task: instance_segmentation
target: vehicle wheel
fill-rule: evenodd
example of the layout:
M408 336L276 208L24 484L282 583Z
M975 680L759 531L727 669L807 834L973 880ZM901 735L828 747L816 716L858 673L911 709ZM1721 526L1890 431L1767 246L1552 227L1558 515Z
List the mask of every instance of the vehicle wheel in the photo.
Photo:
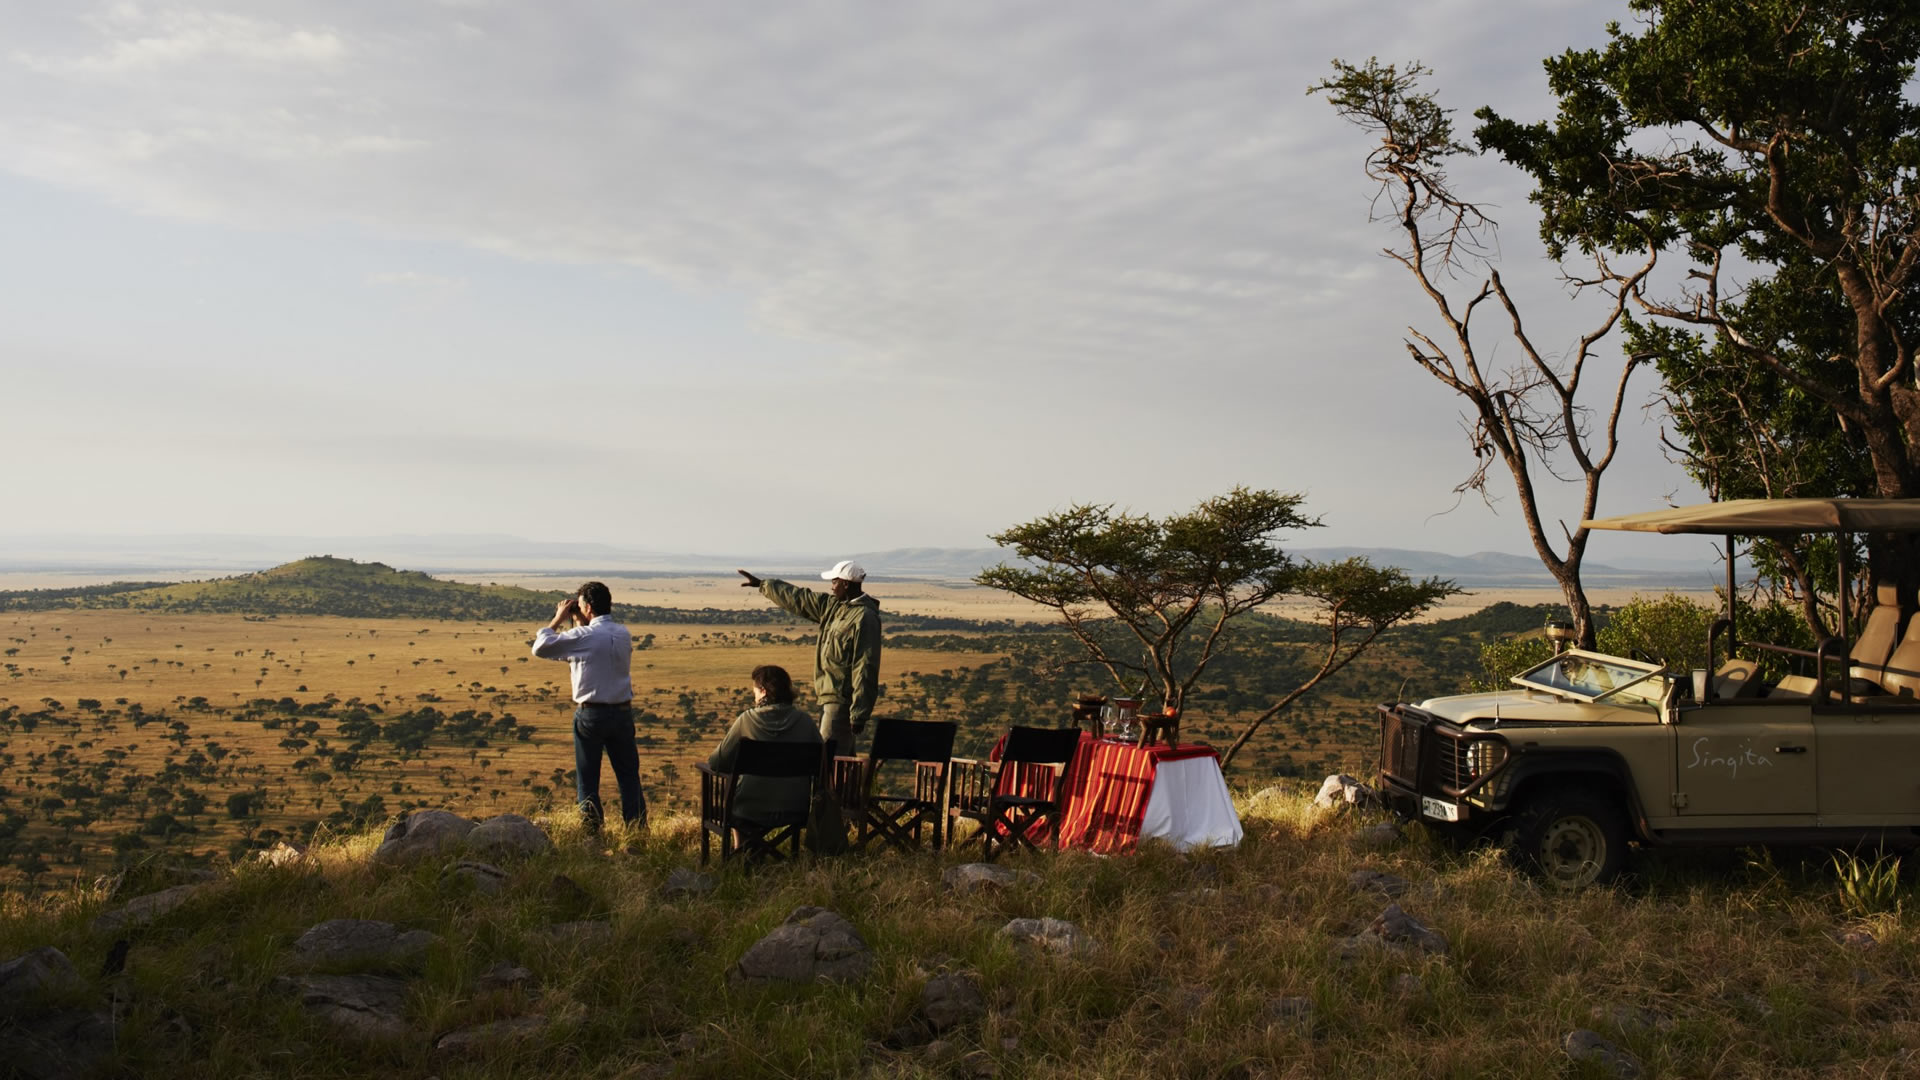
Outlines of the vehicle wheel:
M1513 835L1513 853L1520 864L1557 889L1574 890L1611 881L1626 867L1628 837L1624 817L1613 803L1588 788L1570 788L1562 791L1541 793L1520 813Z

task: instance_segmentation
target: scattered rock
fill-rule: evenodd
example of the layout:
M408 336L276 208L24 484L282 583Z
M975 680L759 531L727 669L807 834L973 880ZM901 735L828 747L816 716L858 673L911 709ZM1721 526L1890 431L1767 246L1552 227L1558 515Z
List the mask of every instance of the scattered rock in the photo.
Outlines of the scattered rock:
M1249 803L1259 803L1282 800L1291 797L1291 792L1286 785L1270 785L1252 794L1249 799Z
M1378 823L1357 828L1349 839L1351 844L1355 849L1374 850L1390 847L1399 843L1403 838L1398 825L1391 823Z
M100 1075L113 1054L115 1047L115 1027L112 1015L100 1013L64 1010L29 1019L15 1017L12 1023L0 1023L0 1062L4 1062L5 1075L30 1080L66 1080L73 1077Z
M501 962L479 976L476 987L481 991L503 991L531 987L535 979L534 973L528 968L505 962Z
M1373 894L1389 899L1395 899L1407 892L1411 885L1409 880L1369 868L1352 871L1348 878L1349 884L1355 892Z
M438 936L425 930L402 931L394 924L375 920L335 919L316 924L294 942L292 949L310 964L348 966L362 969L411 967L419 964L430 946L439 940Z
M1430 929L1406 913L1396 904L1390 904L1364 931L1342 942L1339 952L1341 959L1351 961L1370 949L1384 949L1398 953L1429 953L1445 955L1451 950L1445 935Z
M276 978L272 984L278 991L297 995L309 1013L331 1024L345 1034L368 1040L400 1039L409 1033L405 1018L406 984L401 980L385 976L358 974L354 975L308 975Z
M1035 947L1063 956L1087 954L1097 949L1097 943L1072 922L1051 918L1020 918L1011 920L1000 930L1000 934L1018 943Z
M463 860L447 867L442 874L442 879L469 887L478 892L489 895L498 894L506 888L508 881L506 872L497 867L482 862Z
M1604 1006L1596 1005L1590 1011L1590 1018L1597 1024L1609 1025L1623 1034L1630 1035L1670 1031L1674 1025L1673 1019L1665 1014L1649 1008L1625 1003L1616 1003Z
M148 924L184 904L203 888L204 884L185 884L136 898L118 909L101 914L92 922L92 928L96 933L111 934L125 928Z
M267 848L255 852L253 857L256 862L272 866L281 867L295 865L308 859L308 847L304 845L282 839L277 841Z
M881 1041L884 1047L894 1050L907 1050L926 1045L932 1038L931 1030L924 1021L913 1021L896 1027Z
M535 1014L484 1024L453 1032L443 1036L435 1042L435 1049L443 1053L456 1054L494 1049L504 1045L536 1037L545 1032L550 1026L550 1020L544 1015Z
M374 861L392 864L405 863L424 858L451 854L463 844L467 836L476 826L471 820L444 810L417 810L388 828L381 844L374 854Z
M683 867L676 867L669 874L662 888L662 894L669 898L701 896L711 892L717 887L717 880L711 875Z
M1870 951L1876 949L1880 944L1873 934L1863 929L1854 928L1835 934L1835 940L1842 946L1862 951Z
M702 1044L702 1040L698 1032L688 1031L680 1034L675 1041L674 1052L680 1054L691 1053L698 1050Z
M1379 806L1380 801L1373 789L1359 780L1344 774L1337 774L1326 777L1314 800L1314 805L1320 809L1343 810L1349 807Z
M1286 996L1272 999L1267 1002L1265 1012L1270 1022L1277 1025L1310 1032L1314 1022L1314 1004L1310 998L1297 996Z
M532 821L518 814L506 813L485 820L474 826L466 835L466 846L469 851L484 855L503 858L536 856L551 851L553 844L547 833Z
M929 979L923 988L921 1010L934 1033L941 1033L986 1016L986 1004L976 982L971 976L963 974L945 974Z
M970 1076L984 1080L998 1076L1000 1071L1000 1066L986 1050L976 1050L967 1054L962 1060L961 1065Z
M1009 888L1020 885L1038 884L1042 878L1036 873L1023 869L1017 870L988 863L967 863L948 868L942 875L943 886L947 891L963 895L971 894L985 890Z
M546 938L555 945L563 947L604 945L612 942L614 935L611 923L599 920L579 920L552 924L538 928L535 932Z
M944 1062L953 1056L955 1049L954 1044L947 1040L936 1039L927 1043L921 1054L929 1063L939 1063Z
M600 909L595 897L567 875L555 874L548 883L545 890L545 900L562 919L585 919Z
M51 946L41 946L0 964L0 1011L17 1015L44 998L75 994L85 989L86 984L65 954Z
M729 981L736 985L781 982L806 984L821 980L843 982L865 977L874 961L868 946L851 923L835 912L820 907L801 907L792 912L785 922L747 950L729 972Z
M1637 1058L1616 1046L1595 1032L1587 1029L1578 1029L1568 1034L1563 1041L1563 1050L1574 1062L1596 1065L1608 1071L1620 1080L1635 1080L1643 1074L1643 1067Z
M1395 997L1402 1003L1409 1005L1425 1005L1431 1003L1432 997L1422 978L1412 973L1404 972L1397 975L1391 983Z

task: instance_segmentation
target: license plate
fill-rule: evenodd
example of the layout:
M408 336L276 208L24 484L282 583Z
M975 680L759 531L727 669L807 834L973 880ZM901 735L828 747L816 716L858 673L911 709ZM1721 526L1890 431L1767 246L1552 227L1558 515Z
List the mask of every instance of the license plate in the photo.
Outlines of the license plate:
M1459 822L1460 808L1456 803L1429 797L1422 797L1422 813L1424 817L1447 822Z

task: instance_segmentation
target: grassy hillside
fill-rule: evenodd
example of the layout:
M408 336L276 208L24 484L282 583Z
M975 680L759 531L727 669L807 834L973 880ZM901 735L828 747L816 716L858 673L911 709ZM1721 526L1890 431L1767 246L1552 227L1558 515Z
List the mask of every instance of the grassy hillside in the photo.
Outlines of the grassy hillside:
M171 614L320 615L362 618L434 618L473 621L545 622L568 592L450 581L381 564L326 556L312 556L259 572L186 583L131 582L54 589L0 590L0 612L52 612L75 610L117 609ZM738 610L670 608L615 603L614 616L624 622L681 625L767 625L790 622L792 618L771 607ZM976 629L979 625L966 620L889 613L888 624L897 629ZM1016 630L1011 624L993 624L1001 629Z
M1845 901L1824 861L1777 862L1761 854L1674 853L1644 858L1629 885L1568 897L1545 894L1490 853L1457 855L1410 836L1374 849L1357 844L1355 819L1322 817L1302 796L1265 794L1242 802L1247 838L1239 850L1097 858L1071 852L1004 860L1038 880L1002 891L962 896L942 888L942 872L964 855L852 857L720 874L707 895L667 896L668 873L696 861L690 821L665 821L631 851L607 852L556 819L554 853L507 864L505 890L486 896L441 873L446 858L403 869L368 862L375 835L323 843L305 866L242 865L221 873L183 906L142 929L93 930L91 919L128 898L182 880L157 862L134 868L112 901L86 888L43 903L15 895L0 904L0 960L49 944L71 957L81 982L45 1005L114 1014L110 1075L345 1077L866 1077L1597 1078L1615 1073L1569 1060L1561 1048L1569 1032L1589 1028L1642 1061L1647 1076L1807 1078L1913 1076L1920 1065L1920 1006L1910 993L1920 941L1898 905L1913 900L1904 886L1871 907ZM405 1035L373 1045L341 1037L273 981L298 970L290 943L312 925L332 918L378 919L440 935L417 967L406 969ZM874 952L871 973L849 984L736 989L725 974L748 947L805 904L846 917ZM1403 878L1402 909L1446 938L1445 953L1343 948L1389 901L1351 880L1363 868ZM986 1008L932 1044L914 1030L926 982L944 972L973 978ZM1097 944L1081 956L1034 955L998 933L1011 918L1070 919ZM470 1055L434 1050L445 1033L524 1016L546 1018L535 1034ZM541 928L571 918L603 922L604 944L557 945ZM525 966L529 978L507 987L484 979L498 965Z

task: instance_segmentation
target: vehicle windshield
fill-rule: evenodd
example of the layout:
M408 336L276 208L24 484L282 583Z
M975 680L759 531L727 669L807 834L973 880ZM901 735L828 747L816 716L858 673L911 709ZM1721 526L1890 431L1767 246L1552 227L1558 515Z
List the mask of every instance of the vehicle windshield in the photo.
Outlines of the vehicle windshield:
M1663 668L1653 664L1578 650L1570 650L1511 678L1516 684L1584 701L1611 700L1626 704L1659 706L1667 694L1667 680Z

